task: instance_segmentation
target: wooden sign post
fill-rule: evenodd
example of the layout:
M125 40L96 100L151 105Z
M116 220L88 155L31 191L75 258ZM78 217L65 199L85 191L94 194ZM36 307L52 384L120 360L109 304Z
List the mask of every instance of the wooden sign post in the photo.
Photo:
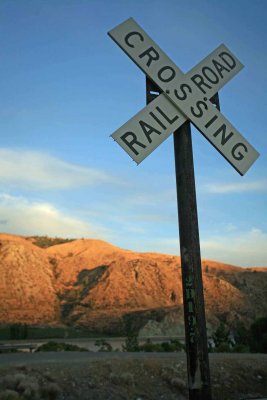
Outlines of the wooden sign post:
M190 400L198 400L200 399L211 400L211 388L206 329L204 298L202 278L201 260L196 197L194 172L193 155L190 122L186 122L178 129L173 133L176 178L178 213L182 278L185 329L186 343L187 365L189 397ZM157 98L157 93L161 93L161 90L146 76L146 102L148 104ZM219 109L219 99L217 94L211 100Z
M175 161L179 228L183 291L184 313L186 344L189 400L211 400L211 391L209 365L206 326L202 276L200 248L197 210L192 145L190 123L186 122L183 126L178 129L174 134L174 149Z

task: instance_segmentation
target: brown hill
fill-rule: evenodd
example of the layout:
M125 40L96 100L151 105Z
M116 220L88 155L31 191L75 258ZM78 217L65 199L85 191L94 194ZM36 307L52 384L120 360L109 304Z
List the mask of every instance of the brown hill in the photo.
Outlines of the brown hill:
M1 276L0 280L1 296L0 322L23 322L31 324L65 324L86 327L93 331L98 331L123 333L128 324L142 334L183 334L182 293L180 258L156 253L139 253L121 249L103 241L97 240L78 240L41 249L34 245L34 240L17 236L1 234L0 239L0 264ZM256 318L267 315L267 269L242 268L203 259L203 275L208 325L211 330L221 321L232 326L239 321L249 324Z
M0 235L0 287L0 321L5 323L20 322L30 324L46 324L55 322L59 319L60 306L53 284L53 275L50 264L42 249L35 246L23 238L13 235Z

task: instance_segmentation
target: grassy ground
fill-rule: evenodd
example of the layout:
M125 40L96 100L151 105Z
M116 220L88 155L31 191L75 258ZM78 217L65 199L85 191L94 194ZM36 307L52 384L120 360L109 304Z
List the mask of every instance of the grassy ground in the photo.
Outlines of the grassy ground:
M39 400L43 399L56 400L182 400L189 398L186 383L186 368L185 361L168 358L168 354L164 355L162 359L158 359L150 355L144 359L132 359L130 352L128 359L111 359L107 358L97 361L57 364L50 364L46 363L31 367L24 365L13 367L0 368L0 400L20 400L24 399ZM234 356L221 358L211 357L211 369L213 400L237 400L267 396L267 359L254 354L244 357ZM9 395L14 397L4 397Z

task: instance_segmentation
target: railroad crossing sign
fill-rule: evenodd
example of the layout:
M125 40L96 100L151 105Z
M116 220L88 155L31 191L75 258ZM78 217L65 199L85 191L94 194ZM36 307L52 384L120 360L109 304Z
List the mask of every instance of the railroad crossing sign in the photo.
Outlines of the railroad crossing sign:
M188 118L194 125L240 174L244 175L257 158L259 154L210 101L209 99L234 76L243 68L242 64L224 45L220 46L188 73L184 74L131 17L113 29L108 34L163 92L163 93L110 136L129 154L131 158L139 164L174 131L180 127Z
M174 147L179 223L181 263L182 271L183 296L188 378L189 400L212 400L210 379L204 299L197 212L190 121L240 174L244 175L257 158L259 154L210 101L224 85L242 69L243 65L223 44L185 75L152 40L131 17L108 33L111 37L146 74L147 86L158 88L162 93L120 128L110 136L139 164L174 131Z

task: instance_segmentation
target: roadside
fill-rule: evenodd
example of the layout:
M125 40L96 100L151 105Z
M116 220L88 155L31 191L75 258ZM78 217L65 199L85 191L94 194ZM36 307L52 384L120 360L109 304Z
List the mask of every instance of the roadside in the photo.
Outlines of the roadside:
M6 389L23 395L12 399L25 399L92 400L183 400L187 399L186 379L186 362L185 353L73 353L31 353L4 354L0 355L0 399L5 400L4 393ZM261 354L225 354L210 354L210 361L213 397L214 400L239 400L245 398L267 397L267 355Z
M0 351L8 346L27 350L28 348L29 352L31 348L36 349L42 345L48 342L53 340L53 342L70 344L85 348L89 351L98 352L100 347L96 345L96 342L100 340L109 344L112 346L113 351L122 351L122 347L125 343L127 338L125 337L103 337L99 338L97 337L91 338L62 338L44 339L4 340L0 340ZM144 344L148 338L153 344L159 344L173 340L178 339L182 343L184 343L184 337L159 337L161 336L149 338L145 337L138 339L139 344Z

